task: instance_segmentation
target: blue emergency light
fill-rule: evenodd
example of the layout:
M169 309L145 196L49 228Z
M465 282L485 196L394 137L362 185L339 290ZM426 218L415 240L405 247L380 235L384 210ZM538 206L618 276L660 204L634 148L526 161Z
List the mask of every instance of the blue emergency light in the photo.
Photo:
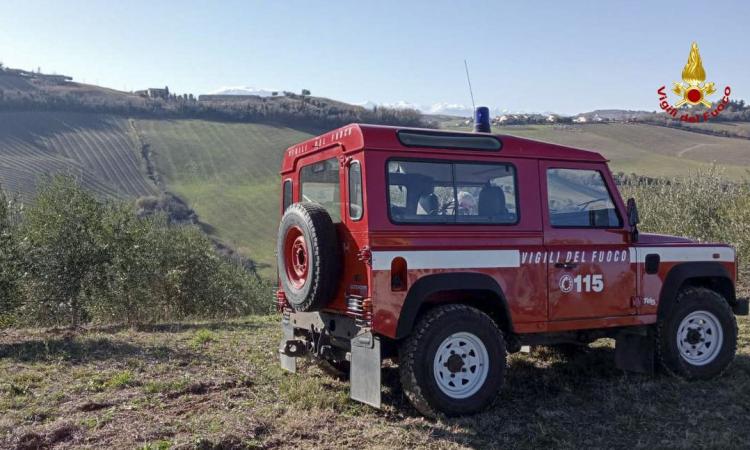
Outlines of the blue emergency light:
M490 118L490 114L489 107L481 106L476 108L474 116L474 132L481 133L491 133Z

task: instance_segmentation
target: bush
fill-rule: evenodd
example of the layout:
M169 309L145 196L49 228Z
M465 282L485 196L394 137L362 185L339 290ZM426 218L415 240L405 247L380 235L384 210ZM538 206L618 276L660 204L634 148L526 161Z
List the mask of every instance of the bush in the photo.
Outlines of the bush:
M641 179L634 177L627 178L622 186L623 196L637 198L642 231L663 233L687 237L706 242L728 242L736 247L740 261L740 270L747 274L750 269L750 186L747 181L739 183L730 183L723 176L723 169L713 168L691 172L688 176L670 179Z
M105 209L91 194L83 190L70 178L59 176L42 185L31 208L24 215L22 223L22 250L27 259L27 267L30 276L27 285L28 295L33 301L24 303L24 315L37 321L56 324L65 323L75 326L87 319L84 300L96 287L96 283L103 278L108 255L107 243L103 241L102 227Z
M16 221L17 215L17 204L0 189L0 328L11 323L13 314L20 303L20 279L23 273L21 253L18 246Z
M111 323L134 323L197 317L224 317L269 311L269 284L217 254L210 239L197 226L171 224L163 213L137 218L132 205L112 202L102 202L80 188L74 179L58 176L41 185L33 205L21 216L20 227L12 226L7 208L0 208L0 262L9 261L13 264L1 264L0 281L4 302L13 306L2 311L13 311L13 321L20 324L47 325L67 324L76 326L84 322Z

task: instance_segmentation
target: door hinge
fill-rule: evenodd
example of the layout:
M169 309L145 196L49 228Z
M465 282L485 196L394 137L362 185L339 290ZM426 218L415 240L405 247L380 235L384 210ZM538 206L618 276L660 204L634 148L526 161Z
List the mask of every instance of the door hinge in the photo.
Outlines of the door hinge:
M366 263L367 265L371 265L372 263L372 253L369 247L367 246L363 246L357 253L357 259L362 262Z

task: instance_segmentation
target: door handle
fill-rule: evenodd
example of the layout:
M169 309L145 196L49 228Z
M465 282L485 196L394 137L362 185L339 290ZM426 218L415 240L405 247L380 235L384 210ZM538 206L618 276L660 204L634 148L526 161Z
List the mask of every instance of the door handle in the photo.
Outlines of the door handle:
M578 265L577 263L569 262L559 262L554 264L556 268L569 269L573 269L577 267Z

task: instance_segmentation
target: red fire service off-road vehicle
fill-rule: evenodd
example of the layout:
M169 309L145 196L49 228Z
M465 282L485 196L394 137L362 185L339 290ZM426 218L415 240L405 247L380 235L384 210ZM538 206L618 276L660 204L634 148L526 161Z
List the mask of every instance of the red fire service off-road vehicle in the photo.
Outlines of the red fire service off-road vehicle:
M638 213L633 199L624 204L605 159L597 153L514 137L490 135L486 109L479 108L475 134L352 124L293 146L284 153L281 174L282 199L277 248L280 288L275 299L283 315L283 337L280 348L282 368L295 372L297 357L310 356L350 376L351 398L379 407L381 402L381 360L391 358L398 363L403 390L416 408L427 416L475 413L493 401L503 383L507 354L519 351L523 345L582 346L604 337L616 339L615 363L624 370L651 372L658 367L689 380L717 377L734 359L737 342L736 315L748 315L748 300L736 298L737 259L731 245L698 243L681 237L637 233Z

